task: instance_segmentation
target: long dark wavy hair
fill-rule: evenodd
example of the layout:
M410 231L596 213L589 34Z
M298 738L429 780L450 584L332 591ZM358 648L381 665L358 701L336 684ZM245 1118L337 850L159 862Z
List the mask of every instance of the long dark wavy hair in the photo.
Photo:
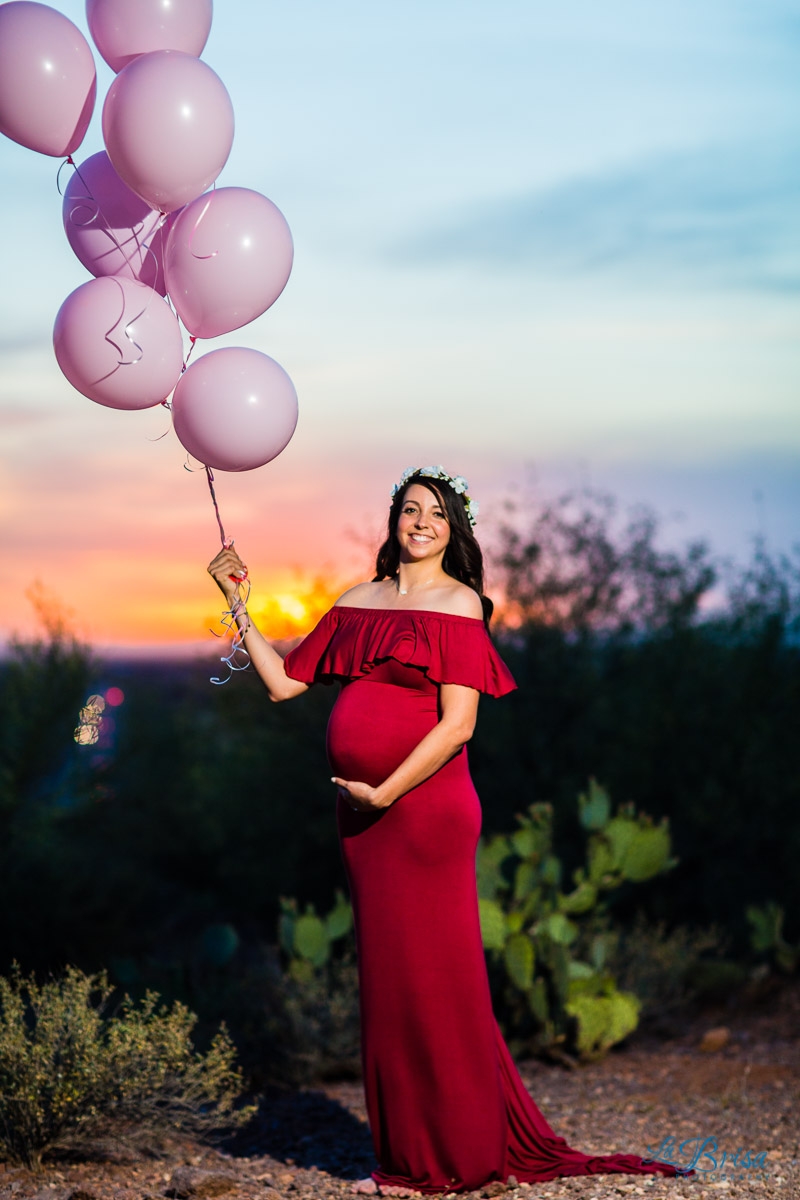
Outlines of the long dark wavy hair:
M473 532L462 496L457 493L446 480L416 474L405 481L393 498L389 512L387 536L377 553L374 581L397 577L401 549L397 538L397 528L407 489L414 484L422 485L435 495L445 512L450 530L450 539L443 557L443 569L447 574L476 591L480 597L483 610L483 618L487 628L493 611L493 603L484 593L484 576L482 552Z

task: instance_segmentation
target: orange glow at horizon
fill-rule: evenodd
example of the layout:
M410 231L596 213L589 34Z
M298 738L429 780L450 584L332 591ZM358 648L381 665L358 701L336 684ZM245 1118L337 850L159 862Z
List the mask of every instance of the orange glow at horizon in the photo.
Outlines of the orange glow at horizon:
M43 519L34 541L29 526L11 523L2 626L4 634L28 642L49 628L39 603L36 621L23 598L35 580L50 613L64 613L68 632L100 653L215 655L219 651L225 600L205 569L220 545L210 518L208 499L196 476L124 480L112 487L105 478L89 478L82 492L71 490L57 474L42 476L36 499ZM251 587L247 608L267 640L290 641L308 633L343 591L374 576L375 553L385 534L386 467L370 463L371 472L336 479L335 503L331 503L331 482L321 469L309 477L279 460L273 471L261 478L224 478L218 487L227 529L235 531L236 545L248 567ZM88 501L102 494L105 498L91 509ZM498 601L496 586L489 587L493 600Z
M44 631L48 636L75 636L88 645L166 646L207 642L212 652L216 647L210 633L222 634L223 596L215 605L213 594L209 595L209 581L201 576L190 588L180 587L181 597L153 593L151 588L128 588L112 610L97 607L96 596L79 588L70 592L70 604L65 603L57 592L38 579L26 591L26 598L34 610L35 622L25 619L14 635L17 640L27 641ZM258 627L269 640L297 639L309 632L353 580L342 583L309 577L296 569L292 573L276 571L271 579L262 571L248 601L248 609Z
M88 622L78 594L78 608L65 604L56 592L37 580L26 590L26 597L35 612L37 629L30 630L31 621L15 635L18 640L27 641L44 631L49 636L75 636L90 646L126 645L132 647L160 647L201 646L205 641L211 653L217 650L216 639L210 635L224 636L225 629L221 622L225 602L220 593L218 606L209 603L208 582L201 577L192 594L171 601L142 590L128 591L124 602L118 603L113 613L97 613L94 622ZM296 569L291 573L276 571L273 584L263 574L248 600L248 610L257 626L269 641L286 642L303 637L310 631L344 591L359 580L337 581L308 576ZM491 591L495 602L494 621L515 629L520 623L514 608L496 588ZM91 600L87 595L86 604L91 609Z

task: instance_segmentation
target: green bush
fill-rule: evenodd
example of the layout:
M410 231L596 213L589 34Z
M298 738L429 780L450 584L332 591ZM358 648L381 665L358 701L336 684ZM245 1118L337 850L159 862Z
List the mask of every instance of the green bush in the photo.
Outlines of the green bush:
M273 1076L296 1087L321 1079L357 1078L361 1074L359 999L357 971L354 946L351 937L339 957L334 958L302 979L287 973L282 983L280 1024L283 1036L281 1057L273 1063Z
M234 1065L235 1049L224 1027L220 1028L205 1055L196 1051L190 1037L197 1018L179 1002L167 1009L152 992L137 1006L126 997L114 1013L108 1012L112 990L104 973L89 975L69 966L62 978L39 985L33 976L25 978L16 967L10 978L0 977L0 1156L36 1168L48 1149L97 1135L111 1120L201 1132L247 1119L251 1110L233 1108L241 1087L241 1075Z
M360 1034L358 985L351 905L342 892L337 889L334 907L322 918L310 903L300 915L295 899L281 898L281 915L278 922L278 940L285 968L280 995L285 1054L281 1073L290 1082L297 1084L320 1078L360 1074Z
M773 900L761 906L751 905L746 908L746 918L750 927L750 939L751 949L759 956L773 960L776 967L784 974L792 974L800 961L800 944L793 946L786 941L783 931L784 909Z
M619 986L634 993L641 1002L641 1016L668 1030L671 1015L703 996L703 982L710 972L719 971L729 940L717 926L693 929L683 925L668 931L665 921L650 922L640 910L631 923L621 930L606 934L607 955L606 964L617 980Z

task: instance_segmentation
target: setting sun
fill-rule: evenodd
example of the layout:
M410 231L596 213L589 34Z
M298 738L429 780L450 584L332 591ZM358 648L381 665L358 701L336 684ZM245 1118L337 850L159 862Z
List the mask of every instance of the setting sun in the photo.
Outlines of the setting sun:
M265 600L255 599L248 607L260 629L271 639L278 640L294 638L305 635L331 606L343 589L330 586L326 581L316 578L305 589L301 587L291 591L277 591Z

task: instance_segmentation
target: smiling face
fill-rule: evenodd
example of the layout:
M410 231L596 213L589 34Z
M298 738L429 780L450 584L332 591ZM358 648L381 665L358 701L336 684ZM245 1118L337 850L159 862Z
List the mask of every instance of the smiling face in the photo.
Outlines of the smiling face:
M450 540L450 528L444 507L437 496L427 487L420 484L412 484L406 489L398 519L396 536L401 550L401 559L410 562L430 559L443 554Z

